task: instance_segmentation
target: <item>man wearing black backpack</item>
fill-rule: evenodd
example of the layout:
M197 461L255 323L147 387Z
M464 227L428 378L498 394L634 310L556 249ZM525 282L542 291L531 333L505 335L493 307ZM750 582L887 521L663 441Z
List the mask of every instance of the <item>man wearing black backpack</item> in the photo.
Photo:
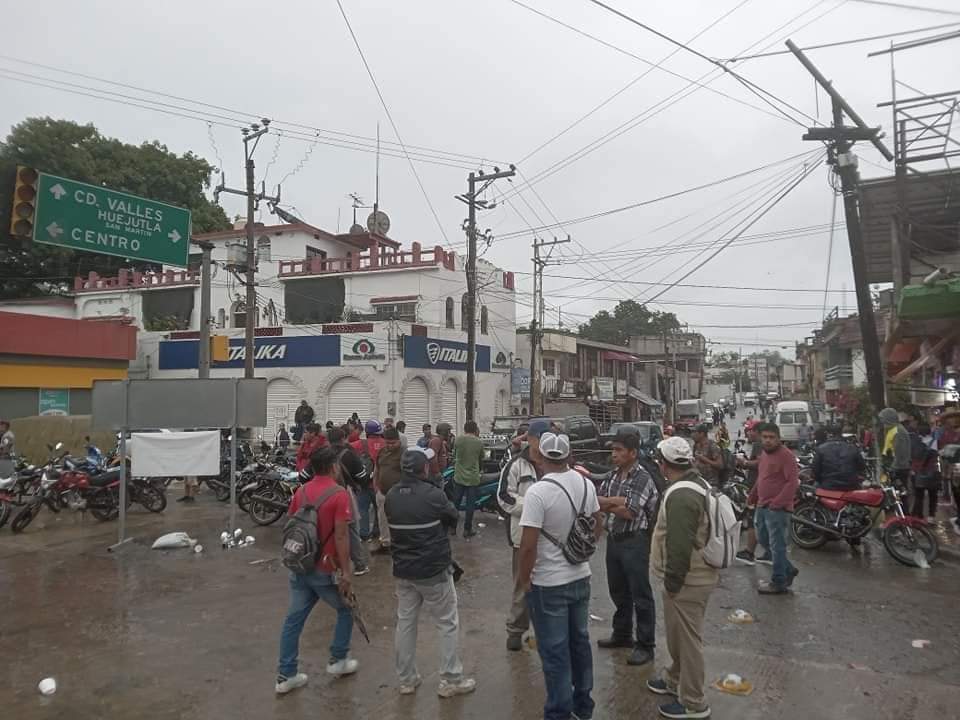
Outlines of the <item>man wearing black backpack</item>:
M285 694L308 683L307 675L298 671L299 639L308 616L319 599L336 611L337 619L326 672L337 677L355 673L359 662L348 657L353 626L353 614L343 599L351 593L349 522L351 518L351 504L348 494L336 481L337 453L328 447L314 452L311 458L313 477L296 491L289 507L290 521L284 531L283 559L287 567L298 567L290 576L290 604L281 635L278 668L275 690L277 694ZM309 542L294 542L297 533L289 531L310 505L316 508L316 546ZM315 554L313 558L301 557L312 548Z
M589 635L590 568L589 558L602 531L602 515L593 484L569 466L570 445L568 437L547 432L542 434L539 446L544 472L542 479L532 484L525 493L520 523L522 533L518 555L517 589L525 592L530 618L534 627L546 688L544 720L566 720L573 715L580 718L592 718L594 706L592 654Z

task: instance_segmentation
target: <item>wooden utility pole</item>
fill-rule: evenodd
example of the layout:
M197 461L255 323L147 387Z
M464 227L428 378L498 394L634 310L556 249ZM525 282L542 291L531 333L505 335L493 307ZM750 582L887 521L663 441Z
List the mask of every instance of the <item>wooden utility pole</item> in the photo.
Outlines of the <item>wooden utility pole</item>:
M475 421L476 401L476 327L477 281L476 275L477 249L476 208L486 209L490 206L486 201L478 198L491 183L498 179L512 177L516 174L514 165L510 165L510 169L504 172L494 167L494 174L484 174L482 170L468 175L468 192L456 198L468 205L468 216L465 226L468 249L466 272L467 295L466 320L467 341L466 421Z
M802 139L830 143L830 162L834 164L841 181L846 224L856 291L860 329L871 402L877 411L885 406L885 385L880 354L880 345L874 317L872 298L870 292L859 212L858 194L859 176L856 157L851 151L853 143L858 140L871 142L886 159L892 161L893 155L880 140L882 134L879 127L869 128L795 43L789 40L785 44L831 98L834 125L830 128L810 127ZM855 128L843 125L844 114L854 123Z
M246 287L245 311L244 378L254 378L254 342L257 307L255 274L257 268L255 230L255 213L260 202L265 200L272 205L280 203L280 193L279 186L276 197L267 196L264 187L257 193L255 186L255 169L253 154L261 137L269 131L270 119L263 118L261 124L255 123L241 129L243 136L245 163L245 190L226 188L223 182L214 190L215 200L222 192L244 196L247 202L245 278L242 282Z
M543 354L542 341L544 334L543 268L549 264L549 257L543 258L540 253L541 248L568 243L572 240L568 237L560 240L544 241L534 238L533 245L534 280L533 301L533 314L531 344L530 415L539 415L544 413L543 390L541 382L542 376Z

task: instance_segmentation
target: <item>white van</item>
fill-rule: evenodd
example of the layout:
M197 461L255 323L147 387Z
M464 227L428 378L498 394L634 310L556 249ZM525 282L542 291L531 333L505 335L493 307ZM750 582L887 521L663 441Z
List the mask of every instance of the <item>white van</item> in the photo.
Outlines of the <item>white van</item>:
M803 401L784 401L777 404L774 421L780 428L781 438L785 443L796 444L812 440L815 418L811 411L808 403Z

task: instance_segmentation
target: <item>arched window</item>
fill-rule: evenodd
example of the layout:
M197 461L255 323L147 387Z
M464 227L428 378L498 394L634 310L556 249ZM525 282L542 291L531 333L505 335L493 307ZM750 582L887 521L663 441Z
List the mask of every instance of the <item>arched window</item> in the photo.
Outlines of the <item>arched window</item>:
M467 321L467 312L469 299L469 295L465 292L462 297L461 306L461 330L466 331L468 326Z
M488 311L486 306L482 306L480 313L480 331L482 335L488 335Z
M216 321L217 327L222 329L226 327L226 313L224 308L219 308L217 312L217 317Z
M445 323L447 329L455 329L454 318L454 301L452 297L447 297L445 305Z
M233 328L244 328L246 321L245 302L238 300L232 304L231 310L232 322L231 324Z

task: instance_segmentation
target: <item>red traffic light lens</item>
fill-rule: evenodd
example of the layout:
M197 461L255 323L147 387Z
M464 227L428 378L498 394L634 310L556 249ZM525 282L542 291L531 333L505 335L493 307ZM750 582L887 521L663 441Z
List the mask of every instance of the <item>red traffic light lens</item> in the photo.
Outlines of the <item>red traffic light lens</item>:
M38 172L32 168L26 167L21 167L18 173L18 178L22 183L32 184L36 183L38 179Z

